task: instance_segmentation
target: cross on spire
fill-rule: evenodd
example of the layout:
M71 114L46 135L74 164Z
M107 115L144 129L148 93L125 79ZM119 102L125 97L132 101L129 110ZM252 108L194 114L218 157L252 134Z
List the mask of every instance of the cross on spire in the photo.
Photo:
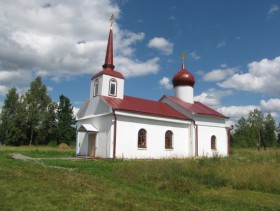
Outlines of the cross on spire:
M112 14L110 20L111 22L110 29L112 29L112 26L115 18L114 14Z

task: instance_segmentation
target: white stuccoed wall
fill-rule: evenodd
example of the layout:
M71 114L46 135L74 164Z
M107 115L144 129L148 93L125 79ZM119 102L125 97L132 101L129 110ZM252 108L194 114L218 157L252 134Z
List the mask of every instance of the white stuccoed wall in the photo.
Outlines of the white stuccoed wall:
M108 158L112 158L112 150L113 150L111 146L112 139L111 132L113 122L112 117L112 115L104 115L102 116L97 116L92 118L81 120L77 123L77 128L78 128L83 124L91 124L93 125L99 130L96 137L96 141L95 145L96 149L95 154L96 157ZM79 155L86 155L86 143L87 145L86 138L86 133L84 132L78 132L78 139L76 149L76 154Z
M223 156L227 156L228 150L228 142L227 131L225 127L225 120L220 118L198 117L195 119L197 126L198 124L198 156L204 156L211 157L216 154L216 155ZM212 134L216 136L216 150L212 150L211 147L211 138Z
M190 122L184 121L177 121L181 123L169 122L165 121L167 118L159 118L151 117L158 120L147 119L119 115L117 117L117 134L116 157L119 158L161 158L181 158L189 156L190 147L190 129L189 131ZM138 147L138 131L143 128L147 131L147 148L143 149ZM173 133L173 150L165 149L165 132L170 129ZM137 115L142 117L144 115Z

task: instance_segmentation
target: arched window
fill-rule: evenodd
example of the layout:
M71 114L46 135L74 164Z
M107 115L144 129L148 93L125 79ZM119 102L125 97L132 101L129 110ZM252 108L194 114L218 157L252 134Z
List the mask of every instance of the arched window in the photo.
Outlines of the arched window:
M138 148L146 148L146 135L147 133L145 129L140 129L138 133Z
M168 130L167 132L166 130L165 137L165 149L172 149L173 147L173 143L171 142L173 142L172 138L173 140L173 135L172 131Z
M211 148L212 150L216 150L216 137L217 136L213 135L211 137Z
M110 79L109 84L109 95L112 96L116 96L117 94L117 83L116 79L112 79L114 78Z
M99 81L97 80L95 80L94 83L93 95L94 97L98 95L98 93Z

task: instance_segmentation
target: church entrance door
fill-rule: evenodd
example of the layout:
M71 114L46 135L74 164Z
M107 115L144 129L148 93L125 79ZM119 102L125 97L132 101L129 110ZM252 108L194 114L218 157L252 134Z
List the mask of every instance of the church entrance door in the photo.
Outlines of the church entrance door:
M89 138L88 141L89 141L88 145L89 143L88 148L88 156L93 157L95 157L95 148L96 134L92 133L89 134Z

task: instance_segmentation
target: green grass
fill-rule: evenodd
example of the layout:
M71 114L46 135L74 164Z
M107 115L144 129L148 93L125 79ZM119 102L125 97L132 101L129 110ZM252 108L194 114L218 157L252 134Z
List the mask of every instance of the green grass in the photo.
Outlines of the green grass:
M128 160L124 161L100 160L81 160L77 161L56 159L46 159L30 161L15 160L11 159L11 153L17 153L36 158L57 158L74 156L74 150L61 150L49 147L8 147L0 146L0 210L279 210L280 206L280 149L270 149L258 152L254 149L234 149L233 155L229 158L215 158L167 160Z

